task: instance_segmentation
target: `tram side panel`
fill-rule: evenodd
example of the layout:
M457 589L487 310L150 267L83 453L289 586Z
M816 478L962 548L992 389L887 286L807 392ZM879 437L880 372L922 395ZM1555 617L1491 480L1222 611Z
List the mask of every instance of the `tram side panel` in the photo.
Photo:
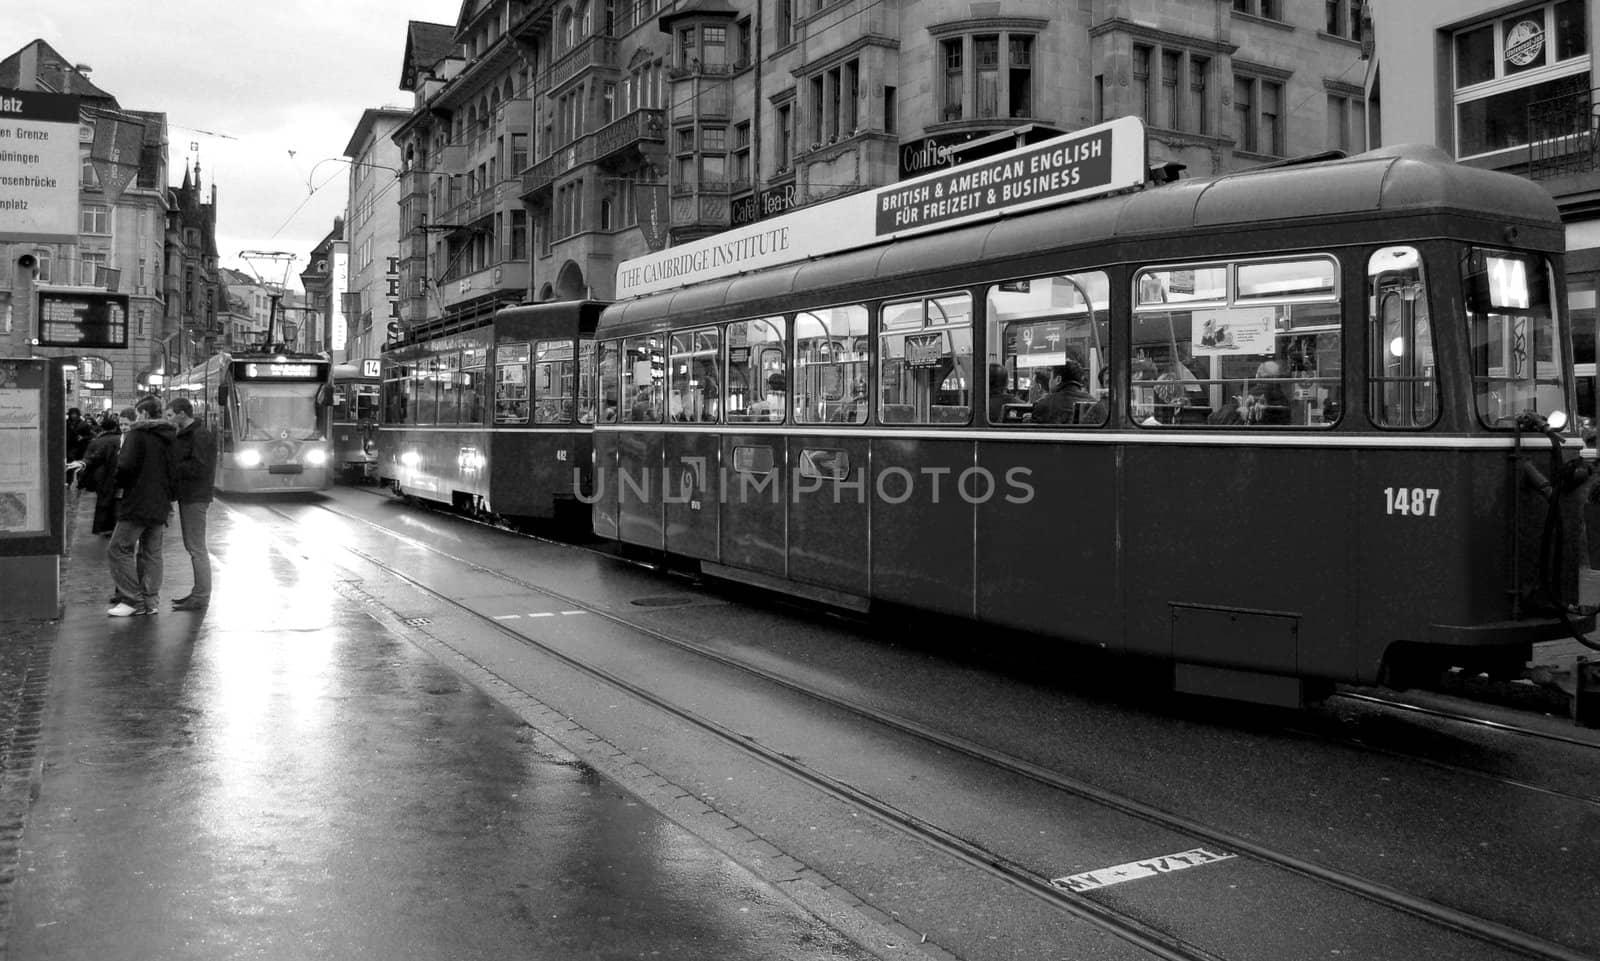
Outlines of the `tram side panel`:
M871 593L868 531L873 492L871 445L867 438L842 432L835 435L798 435L790 438L793 489L787 503L788 565L792 579L866 598Z
M716 433L684 430L665 434L663 441L664 468L657 482L665 492L663 508L664 538L667 551L679 556L703 560L717 561L719 544L719 512L716 497L720 467L720 438Z
M592 445L588 429L547 429L543 430L501 430L492 432L488 440L490 446L487 510L508 517L550 519L555 517L559 504L575 499L589 489Z
M873 598L929 611L968 617L974 616L974 555L975 507L956 491L957 479L974 463L973 440L907 435L876 438L874 445L871 499L871 577Z
M615 431L596 430L592 436L593 468L593 489L590 495L590 514L593 533L598 537L613 540L619 539L619 485L621 469L620 460L621 435Z
M621 541L659 551L665 546L664 535L663 494L660 487L663 474L663 432L632 429L613 434L618 446L617 506L617 533Z
M1395 642L1454 649L1450 662L1514 667L1526 660L1531 636L1564 637L1564 628L1551 610L1539 610L1532 591L1539 582L1539 556L1545 534L1546 502L1503 449L1480 450L1373 451L1357 474L1360 550L1371 572L1362 597L1360 680L1375 680L1379 664ZM1568 559L1560 582L1565 601L1576 601L1576 496L1569 495L1566 505ZM1545 440L1536 437L1531 448L1540 471L1545 471ZM1513 601L1520 594L1522 621L1512 623Z
M974 472L965 490L977 501L976 551L978 619L1034 633L1123 650L1124 632L1118 517L1122 502L1119 444L1082 442L1060 434L1040 442L987 441L980 444Z
M1212 446L1133 444L1125 452L1127 495L1123 516L1129 651L1168 657L1181 666L1223 669L1261 677L1350 677L1355 666L1355 615L1364 581L1359 567L1352 569L1348 505L1340 492L1348 489L1353 454L1347 450L1310 447L1252 445L1247 442Z
M789 495L788 445L782 433L746 431L725 433L722 442L722 458L727 468L724 477L725 487L720 496L720 551L722 564L781 577L788 576L786 516L785 502Z

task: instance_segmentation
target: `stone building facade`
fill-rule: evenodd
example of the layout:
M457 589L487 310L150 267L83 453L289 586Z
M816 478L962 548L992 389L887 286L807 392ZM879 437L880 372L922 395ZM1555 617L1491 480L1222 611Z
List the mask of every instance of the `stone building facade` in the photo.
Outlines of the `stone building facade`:
M1040 139L1127 114L1146 120L1151 160L1200 176L1332 149L1360 152L1369 140L1364 104L1365 48L1353 0L1315 4L1270 0L916 0L531 0L466 0L455 24L410 23L399 85L414 96L413 108L393 135L400 152L400 321L405 326L480 316L506 303L613 296L615 268L622 260L827 199L936 170L995 143Z

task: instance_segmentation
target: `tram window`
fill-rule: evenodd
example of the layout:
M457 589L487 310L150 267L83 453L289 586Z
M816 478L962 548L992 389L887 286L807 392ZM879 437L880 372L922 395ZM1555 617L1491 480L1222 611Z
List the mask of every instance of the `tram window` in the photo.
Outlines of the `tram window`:
M879 421L890 424L969 424L973 386L972 325L972 302L970 294L963 292L883 305L879 349Z
M595 395L599 399L600 409L596 420L601 423L616 423L619 418L619 406L620 341L607 341L598 345L598 355L595 374L596 378Z
M596 344L591 340L579 341L579 367L577 385L577 412L578 422L586 424L593 423L595 419L595 392Z
M1373 312L1369 319L1371 357L1369 367L1371 418L1377 427L1407 429L1431 426L1438 417L1436 370L1428 297L1421 254L1410 245L1378 249L1369 260L1368 301Z
M868 388L869 350L867 309L861 304L799 312L795 319L795 361L793 366L796 422L866 424L870 403Z
M782 422L787 405L788 390L785 343L786 323L782 316L734 322L726 327L727 371L724 405L728 422Z
M531 354L530 344L526 342L497 344L495 355L495 410L494 421L498 424L528 424L530 413L530 382L529 365Z
M621 420L632 423L659 423L662 418L664 351L664 339L659 335L643 336L623 340L620 376L621 384Z
M799 476L808 479L825 479L836 480L848 478L851 470L848 451L832 448L805 448L800 451L799 464Z
M767 474L773 470L776 462L773 449L769 446L737 446L733 448L732 466L735 472Z
M1108 410L1104 398L1104 375L1109 371L1109 278L1103 271L1012 281L994 286L987 293L988 342L989 348L987 414L989 424L1019 425L1068 424L1104 424ZM1056 398L1047 400L1058 373L1063 373Z
M458 419L462 423L482 424L484 417L485 369L487 350L481 347L467 348L462 352L462 368L457 377Z
M452 351L441 356L436 374L437 388L437 412L434 422L441 424L451 424L460 422L462 380L460 369L460 352Z
M1227 266L1223 265L1193 265L1180 267L1144 270L1139 273L1136 284L1139 306L1175 303L1220 302L1226 299Z
M1288 260L1241 264L1237 268L1235 301L1281 301L1305 298L1327 299L1337 294L1337 266L1332 258L1321 257L1307 260Z
M542 340L535 343L533 367L533 410L535 423L544 424L571 423L573 415L572 411L573 383L575 368L573 357L575 342L570 340Z
M1474 248L1461 255L1461 279L1466 307L1478 414L1488 426L1510 428L1522 411L1548 412L1566 407L1568 395L1556 320L1551 276L1547 262L1538 255Z
M1133 315L1128 413L1133 422L1146 427L1271 426L1329 426L1342 408L1341 327L1337 260L1329 256L1145 269L1135 276L1139 302Z
M411 393L412 383L410 369L403 365L391 365L386 368L386 379L384 383L385 423L398 425L407 423L411 408Z
M437 357L429 357L422 360L414 369L412 393L414 416L413 424L438 424L438 382L440 374L438 369L439 361Z
M669 416L672 421L715 423L719 418L721 389L717 372L721 365L721 337L718 328L709 327L674 333L671 338L670 371L668 391Z

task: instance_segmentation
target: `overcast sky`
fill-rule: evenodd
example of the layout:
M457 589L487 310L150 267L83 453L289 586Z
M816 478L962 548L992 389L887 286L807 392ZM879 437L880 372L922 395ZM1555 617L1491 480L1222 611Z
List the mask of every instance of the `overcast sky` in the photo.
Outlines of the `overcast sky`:
M0 0L0 59L35 39L43 39L71 62L92 66L91 81L117 98L123 109L166 112L169 125L169 157L174 184L198 158L204 188L217 188L217 243L223 265L251 272L238 253L245 250L289 251L296 255L289 284L294 289L313 249L344 210L348 163L320 161L341 156L365 108L387 106L410 109L411 94L398 88L409 20L455 24L461 0L276 0L239 4L202 0ZM282 282L282 263L254 262L265 280Z

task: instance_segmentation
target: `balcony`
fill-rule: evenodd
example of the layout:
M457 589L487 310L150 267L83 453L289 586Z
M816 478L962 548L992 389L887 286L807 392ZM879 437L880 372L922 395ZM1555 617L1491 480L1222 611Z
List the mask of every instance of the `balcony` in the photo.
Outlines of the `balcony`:
M525 292L531 280L531 269L529 261L507 261L464 276L455 276L441 281L439 285L440 296L446 310L464 302L472 301L497 292Z
M565 55L540 77L539 86L542 90L553 92L568 80L585 70L596 67L617 69L618 65L618 44L614 38L597 36L590 38Z
M1600 117L1595 114L1595 90L1578 90L1568 94L1530 103L1525 112L1529 140L1527 178L1537 181L1600 170Z
M526 196L549 189L557 176L580 166L610 159L631 149L640 148L643 143L664 143L666 135L665 113L659 109L641 109L630 113L593 133L580 138L530 167L522 176L522 195Z

